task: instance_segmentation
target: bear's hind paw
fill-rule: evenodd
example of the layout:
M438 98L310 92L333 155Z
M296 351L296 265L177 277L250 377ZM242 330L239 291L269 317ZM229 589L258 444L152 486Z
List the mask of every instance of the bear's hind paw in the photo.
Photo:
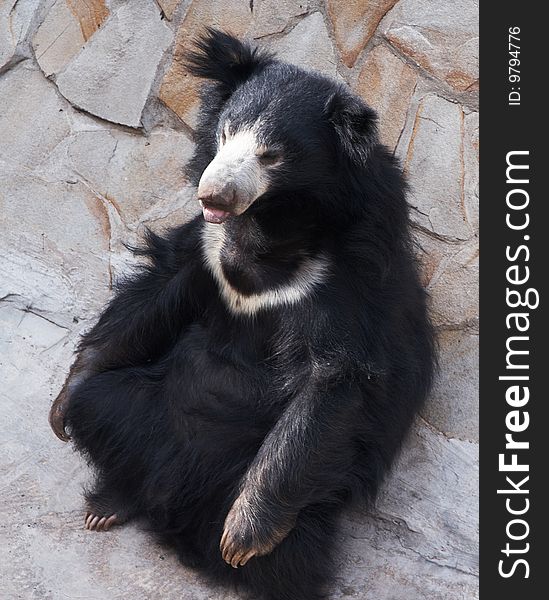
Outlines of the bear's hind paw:
M97 515L93 512L88 511L85 516L85 528L91 531L108 531L111 526L120 524L117 514L113 514L109 516Z

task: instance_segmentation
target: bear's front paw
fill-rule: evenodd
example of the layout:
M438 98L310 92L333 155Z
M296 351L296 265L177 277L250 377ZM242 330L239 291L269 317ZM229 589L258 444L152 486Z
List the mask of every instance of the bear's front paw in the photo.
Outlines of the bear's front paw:
M234 568L245 565L252 556L262 556L268 554L289 534L295 523L295 518L286 519L284 524L272 524L272 519L260 517L261 512L240 494L234 503L225 520L223 533L220 544L220 549L224 560Z
M70 440L70 436L66 433L65 426L65 415L68 408L69 402L68 386L65 383L65 385L53 403L49 413L49 423L51 428L57 437L63 441L66 442Z

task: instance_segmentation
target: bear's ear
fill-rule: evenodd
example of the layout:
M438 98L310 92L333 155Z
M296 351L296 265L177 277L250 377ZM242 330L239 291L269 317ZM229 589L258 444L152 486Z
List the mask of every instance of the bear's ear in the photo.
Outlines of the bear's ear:
M377 128L377 116L375 112L359 99L352 95L338 90L328 100L325 107L325 113L336 132L343 153L353 162L360 165L365 163L372 148L378 143Z
M194 76L212 80L219 83L229 92L233 91L254 73L273 61L273 55L253 47L249 44L242 42L233 36L211 27L207 27L204 33L194 42L195 49L186 53L184 60L186 69Z

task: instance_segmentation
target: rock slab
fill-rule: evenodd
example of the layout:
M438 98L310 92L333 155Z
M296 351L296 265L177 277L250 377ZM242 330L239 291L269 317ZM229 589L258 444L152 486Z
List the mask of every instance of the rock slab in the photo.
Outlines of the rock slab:
M112 15L59 75L56 80L57 87L63 96L76 107L106 120L132 127L140 127L142 112L150 92L160 60L172 39L172 32L161 19L159 8L152 0L144 0L137 3L124 4Z

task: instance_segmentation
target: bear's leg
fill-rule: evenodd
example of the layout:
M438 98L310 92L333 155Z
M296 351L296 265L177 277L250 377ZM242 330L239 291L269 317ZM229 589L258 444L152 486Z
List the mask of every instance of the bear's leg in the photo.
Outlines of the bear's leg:
M95 468L97 479L95 486L85 494L86 502L85 527L91 530L105 530L116 524L121 524L140 512L143 487L150 476L157 451L167 436L161 423L165 420L161 397L156 387L146 380L146 371L126 370L122 369L96 375L82 383L76 390L67 411L67 423L76 447L88 458Z
M327 591L333 570L332 558L335 541L335 525L337 513L333 505L313 505L301 511L294 528L284 540L268 555L253 558L244 566L238 568L238 574L242 577L242 581L251 593L251 597L267 600L320 600L327 597Z

